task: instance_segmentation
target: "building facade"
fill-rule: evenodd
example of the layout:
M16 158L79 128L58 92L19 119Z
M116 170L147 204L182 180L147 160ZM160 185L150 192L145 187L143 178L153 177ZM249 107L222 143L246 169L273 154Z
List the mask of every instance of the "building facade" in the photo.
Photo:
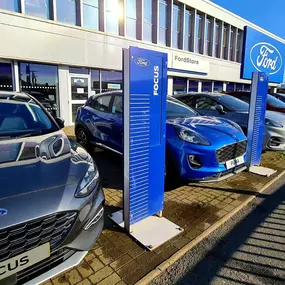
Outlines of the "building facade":
M29 0L0 0L0 28L2 39L0 46L0 90L11 90L28 92L36 97L48 108L52 109L55 115L63 117L68 125L73 123L77 108L83 104L88 97L96 93L122 88L122 49L134 46L166 52L168 56L168 94L199 91L210 92L241 90L250 90L250 80L241 79L244 29L246 25L284 44L284 40L272 34L211 2L203 0ZM276 83L270 83L271 88L277 87Z

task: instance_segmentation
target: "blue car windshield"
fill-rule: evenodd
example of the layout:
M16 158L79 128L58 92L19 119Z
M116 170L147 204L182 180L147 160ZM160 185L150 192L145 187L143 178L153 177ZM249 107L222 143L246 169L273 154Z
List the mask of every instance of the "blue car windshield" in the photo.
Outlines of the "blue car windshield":
M197 116L198 114L198 113L183 103L173 98L168 97L167 102L167 117L168 119L172 118L185 117L190 117Z
M217 96L217 100L228 109L232 111L237 111L239 112L248 111L249 107L249 104L239 99L229 95L222 95L218 97Z
M269 94L268 93L267 102L268 103L274 107L281 108L285 108L285 103L280 100Z
M3 100L2 101L0 97L0 138L13 137L27 137L41 134L45 134L53 132L59 129L57 127L37 103L31 100L27 101L23 100L20 101L11 99L7 100L8 99Z

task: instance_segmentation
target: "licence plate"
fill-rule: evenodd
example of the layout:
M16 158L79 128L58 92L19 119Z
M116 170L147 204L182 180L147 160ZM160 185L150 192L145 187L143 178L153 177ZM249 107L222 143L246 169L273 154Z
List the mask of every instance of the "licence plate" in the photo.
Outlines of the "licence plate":
M25 269L49 257L50 255L50 245L51 244L47 243L36 248L19 255L2 262L0 262L0 280L1 280L7 277Z
M226 167L227 169L231 169L231 168L235 167L244 163L244 158L245 157L241 156L239 157L238 157L234 159L230 160L226 162Z

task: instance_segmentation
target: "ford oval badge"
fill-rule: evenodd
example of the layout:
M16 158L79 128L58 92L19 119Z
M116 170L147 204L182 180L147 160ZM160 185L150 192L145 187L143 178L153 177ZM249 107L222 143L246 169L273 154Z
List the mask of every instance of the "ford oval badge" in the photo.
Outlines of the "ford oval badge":
M0 217L1 217L7 214L9 212L5 209L0 209Z
M148 67L150 65L150 61L149 60L145 58L140 57L138 58L137 58L134 60L135 64L141 67Z
M282 67L282 58L281 54L277 48L271 44L270 44L266 42L259 42L253 46L250 52L250 59L252 63L256 70L267 73L270 75L276 74Z

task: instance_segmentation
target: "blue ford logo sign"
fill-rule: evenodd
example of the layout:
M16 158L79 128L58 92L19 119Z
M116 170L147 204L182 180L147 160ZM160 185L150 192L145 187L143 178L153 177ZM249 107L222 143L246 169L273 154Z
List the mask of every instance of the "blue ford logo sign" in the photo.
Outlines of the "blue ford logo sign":
M136 58L134 61L136 65L143 67L148 67L150 65L150 61L149 60L145 58L139 57L140 58Z
M277 48L271 44L270 44L266 42L259 42L253 46L250 52L250 59L254 67L259 71L268 73L270 75L276 74L282 67L282 58L281 54Z
M0 217L1 217L7 214L9 212L5 209L0 209Z

